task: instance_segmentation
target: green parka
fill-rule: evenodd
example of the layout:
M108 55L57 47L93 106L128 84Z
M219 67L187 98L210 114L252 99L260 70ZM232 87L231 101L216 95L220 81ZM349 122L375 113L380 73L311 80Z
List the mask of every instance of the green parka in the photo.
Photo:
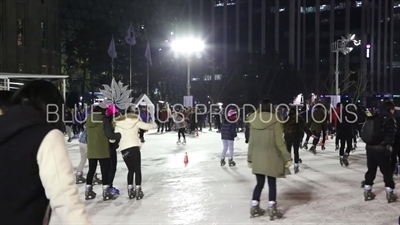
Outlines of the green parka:
M291 156L288 151L283 137L283 124L278 121L275 113L257 111L250 115L249 118L250 124L248 154L248 162L252 163L252 174L261 174L272 177L283 178L290 173L289 169L285 168L286 162L291 161Z
M103 115L99 114L91 114L87 116L86 126L87 132L87 158L90 159L99 159L110 158L109 147L109 141L107 137L106 136L103 125Z

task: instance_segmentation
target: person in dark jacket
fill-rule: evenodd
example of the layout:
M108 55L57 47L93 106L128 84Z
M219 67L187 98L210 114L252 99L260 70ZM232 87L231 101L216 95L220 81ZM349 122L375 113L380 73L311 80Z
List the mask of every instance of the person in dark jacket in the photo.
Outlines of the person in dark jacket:
M120 134L114 133L114 128L112 122L113 118L118 114L118 110L114 105L110 105L106 110L106 114L103 118L103 126L106 137L110 140L113 140L113 142L109 142L109 148L111 165L109 178L110 180L110 192L115 195L119 195L119 190L113 186L113 182L115 178L117 167L117 153L116 153L121 136Z
M221 137L223 145L223 149L221 155L221 159L220 163L222 167L226 164L225 159L226 154L229 149L229 166L234 166L237 164L233 161L234 145L234 140L237 135L236 131L237 113L235 110L229 110L226 117L225 116L224 121L221 128Z
M340 158L340 163L343 167L344 164L347 167L349 164L348 159L351 149L352 151L353 146L352 142L355 135L355 130L357 123L357 115L351 108L349 104L343 106L343 108L336 122L337 136L337 138L340 142L339 154ZM345 145L346 147L346 152L345 149Z
M292 107L289 111L287 120L286 121L284 125L284 136L287 148L290 154L293 146L294 154L294 169L295 173L299 173L299 162L301 163L302 162L300 158L299 157L299 149L303 135L304 131L310 138L313 134L303 119L298 112L297 108L296 107Z
M322 143L321 150L325 150L326 133L327 127L328 118L329 118L327 114L326 109L323 105L319 104L318 104L314 107L314 111L312 113L311 120L311 126L310 128L313 133L315 137L316 138L313 138L312 146L309 151L316 155L316 147L321 137L322 139ZM322 133L322 138L321 136Z
M53 83L42 80L36 80L27 84L16 92L7 111L0 118L0 180L0 218L1 224L39 224L48 225L52 210L60 217L62 224L76 224L91 225L86 212L85 207L79 197L79 192L74 180L74 169L70 160L64 137L64 124L62 120L64 100L58 89Z
M0 93L0 116L5 113L6 110L10 107L11 101L11 100L13 93L10 91L1 90Z
M393 147L392 155L391 160L391 165L393 172L395 175L399 175L400 167L400 125L400 107L395 107L395 117L397 126L397 130Z
M373 129L380 129L373 132L372 142L367 144L366 146L367 164L368 170L365 175L365 180L363 184L365 201L373 200L376 196L372 191L372 187L377 171L378 166L382 172L386 190L386 197L389 203L396 201L398 197L393 192L395 185L391 168L391 153L393 149L393 145L395 140L396 128L397 130L395 119L393 115L395 111L394 103L390 101L383 101L380 112L374 120L378 124L382 124Z

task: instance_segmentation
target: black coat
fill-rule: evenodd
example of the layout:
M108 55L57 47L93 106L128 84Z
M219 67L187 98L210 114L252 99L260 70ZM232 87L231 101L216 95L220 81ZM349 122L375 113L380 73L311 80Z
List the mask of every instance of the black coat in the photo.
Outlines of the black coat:
M341 114L337 121L337 136L338 138L353 137L355 134L355 130L356 126L358 123L357 119L357 115L355 112L351 112L347 110L343 109Z

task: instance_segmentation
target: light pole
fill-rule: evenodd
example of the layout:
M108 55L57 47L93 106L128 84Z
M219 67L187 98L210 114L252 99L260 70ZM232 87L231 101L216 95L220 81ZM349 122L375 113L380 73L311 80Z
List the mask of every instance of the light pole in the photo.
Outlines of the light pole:
M201 58L202 56L201 52L204 50L205 46L204 42L198 39L191 38L187 38L185 39L179 39L172 42L171 47L174 52L174 57L178 59L181 55L182 56L186 59L187 65L187 96L191 96L190 90L191 88L191 65L192 55L196 55L197 58Z
M355 34L349 34L345 36L347 37L342 37L336 41L331 45L332 52L336 53L336 59L335 80L335 85L336 103L340 102L339 78L339 52L340 52L345 55L350 53L353 49L353 47L347 47L348 44L351 43L355 46L359 46L362 42L359 40L355 40Z

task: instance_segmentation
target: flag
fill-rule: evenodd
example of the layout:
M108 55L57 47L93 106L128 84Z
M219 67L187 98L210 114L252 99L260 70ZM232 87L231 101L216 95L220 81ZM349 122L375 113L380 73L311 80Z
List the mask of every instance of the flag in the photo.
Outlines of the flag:
M109 56L113 59L117 58L117 54L115 46L115 44L113 36L112 37L108 50L108 52Z
M131 23L127 31L127 34L125 38L126 42L130 45L134 45L136 44L134 28L133 29L132 23Z
M145 53L145 57L146 57L150 65L152 65L151 53L149 43L148 41Z

